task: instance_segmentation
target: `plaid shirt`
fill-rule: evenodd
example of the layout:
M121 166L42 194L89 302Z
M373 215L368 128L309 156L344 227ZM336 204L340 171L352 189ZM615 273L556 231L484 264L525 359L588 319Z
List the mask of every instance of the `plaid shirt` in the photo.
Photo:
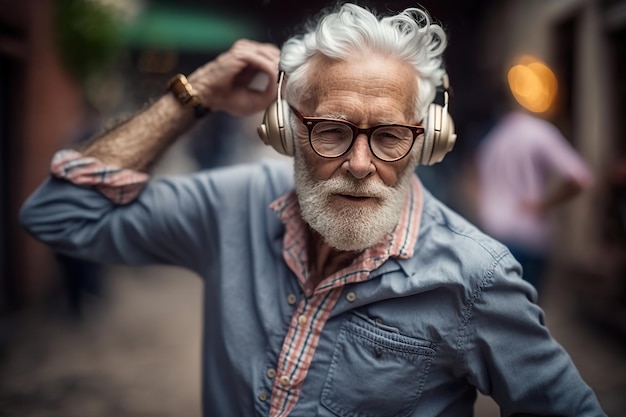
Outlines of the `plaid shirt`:
M93 186L113 202L121 205L126 204L134 200L144 187L150 175L140 172L106 165L94 157L88 157L74 150L68 149L58 151L53 157L51 164L51 172L53 176L67 180L77 185L88 186Z
M285 225L286 229L283 244L283 258L291 270L295 273L307 297L300 301L291 319L289 328L282 346L271 396L270 413L272 417L287 416L295 405L318 343L322 330L343 290L344 285L365 281L373 270L377 269L390 257L407 259L412 256L418 235L423 199L421 183L413 176L410 194L406 201L399 223L393 232L377 245L362 252L352 264L324 279L317 287L313 288L307 278L307 249L308 237L307 227L300 214L300 210L296 195L293 191L275 201L271 206ZM349 302L355 293L348 292L345 296Z

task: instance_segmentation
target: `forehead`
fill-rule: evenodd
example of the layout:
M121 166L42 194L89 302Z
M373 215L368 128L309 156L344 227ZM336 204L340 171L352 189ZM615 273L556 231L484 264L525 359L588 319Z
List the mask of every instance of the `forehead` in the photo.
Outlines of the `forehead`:
M406 62L397 59L374 54L355 57L349 61L334 60L320 55L314 57L311 70L311 90L313 101L313 110L320 112L347 112L359 110L382 113L387 113L391 116L400 113L408 116L413 113L414 105L417 92L416 74L412 66Z

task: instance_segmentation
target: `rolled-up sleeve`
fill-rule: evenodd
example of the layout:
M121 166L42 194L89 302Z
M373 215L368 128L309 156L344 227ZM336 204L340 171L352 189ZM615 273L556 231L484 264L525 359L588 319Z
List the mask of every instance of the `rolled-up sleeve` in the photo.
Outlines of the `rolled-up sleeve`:
M65 149L55 153L50 166L51 173L54 177L67 180L77 185L92 186L116 204L126 204L132 202L138 196L149 179L149 174L129 169L125 169L105 164L93 157L85 156L79 152L71 149Z

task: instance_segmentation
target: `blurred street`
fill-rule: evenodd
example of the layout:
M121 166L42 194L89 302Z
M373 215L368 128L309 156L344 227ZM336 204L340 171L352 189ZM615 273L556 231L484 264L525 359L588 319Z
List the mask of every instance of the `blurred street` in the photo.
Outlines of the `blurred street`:
M280 45L289 34L288 29L331 1L312 0L295 7L268 1L207 2L198 0L26 0L20 1L0 0L0 235L0 417L201 417L202 281L188 271L171 267L104 267L102 289L91 292L80 287L80 311L68 301L67 282L52 251L28 235L18 222L18 209L49 172L50 160L55 151L76 144L109 120L140 109L146 101L163 93L166 83L175 73L189 73L228 48L236 39L244 37ZM458 137L454 151L442 162L419 172L420 178L433 194L477 225L477 183L474 170L476 152L503 107L501 89L512 64L532 56L549 65L559 86L554 109L537 114L554 125L589 165L595 179L592 187L553 215L558 230L551 273L543 288L541 302L549 329L566 350L610 417L626 417L626 142L621 135L626 124L626 0L513 0L439 1L427 0L419 2L441 20L450 36L445 65L452 84L450 110ZM153 174L177 174L279 155L261 143L256 132L262 113L242 121L216 111L167 152ZM500 411L491 399L480 395L475 408L475 417L497 417ZM98 7L84 10L68 6L116 2L121 11L103 13ZM415 1L373 2L390 9L416 6ZM101 281L88 273L80 283Z
M51 300L49 305L39 310L20 313L7 323L14 339L5 353L0 371L0 416L7 417L167 417L181 416L192 417L200 415L200 381L201 301L202 281L187 271L169 267L129 268L115 267L107 269L106 287L102 298L89 298L82 320L69 316L61 299ZM570 353L586 381L595 389L602 405L610 417L626 417L626 358L623 341L593 327L578 315L567 291L558 291L563 279L556 276L550 282L544 302L547 322L554 335ZM497 407L489 398L480 397L476 407L476 417L500 416Z
M172 268L155 267L140 269L112 268L108 270L103 298L87 298L82 319L71 317L61 296L39 310L21 313L8 323L13 340L5 354L0 372L0 415L8 417L61 417L150 416L200 416L200 401L201 281L186 271Z

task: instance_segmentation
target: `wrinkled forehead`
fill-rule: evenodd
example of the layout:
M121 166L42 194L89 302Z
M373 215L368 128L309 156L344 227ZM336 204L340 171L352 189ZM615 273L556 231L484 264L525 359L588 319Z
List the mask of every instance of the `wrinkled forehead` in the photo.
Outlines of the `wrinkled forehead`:
M381 106L389 105L409 115L413 115L417 94L417 78L414 68L407 62L394 58L377 54L363 54L354 56L351 60L342 60L332 59L322 55L317 55L312 58L308 81L309 87L309 102L304 104L310 109L316 109L326 101L356 105L362 104L377 103Z

